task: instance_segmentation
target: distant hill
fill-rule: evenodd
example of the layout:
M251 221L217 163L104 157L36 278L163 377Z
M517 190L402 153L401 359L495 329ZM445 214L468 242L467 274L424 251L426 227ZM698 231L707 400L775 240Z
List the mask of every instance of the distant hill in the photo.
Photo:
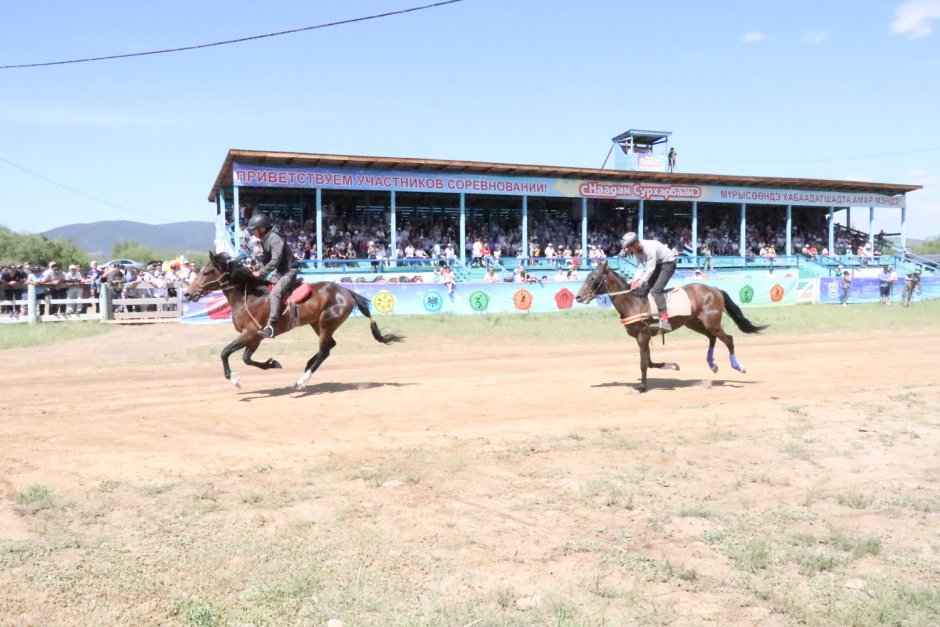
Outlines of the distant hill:
M131 241L156 250L177 251L203 251L213 248L215 234L213 222L190 221L156 225L127 221L102 221L90 223L71 224L52 229L42 233L51 239L63 238L69 240L93 256L104 256L110 253L115 242Z

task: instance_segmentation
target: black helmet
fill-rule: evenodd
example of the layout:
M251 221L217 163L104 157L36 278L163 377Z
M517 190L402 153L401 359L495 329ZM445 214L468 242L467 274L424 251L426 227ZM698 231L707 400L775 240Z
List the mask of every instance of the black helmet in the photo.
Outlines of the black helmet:
M251 230L257 228L261 228L272 229L272 223L268 215L264 213L255 213L250 219L248 223L248 229Z

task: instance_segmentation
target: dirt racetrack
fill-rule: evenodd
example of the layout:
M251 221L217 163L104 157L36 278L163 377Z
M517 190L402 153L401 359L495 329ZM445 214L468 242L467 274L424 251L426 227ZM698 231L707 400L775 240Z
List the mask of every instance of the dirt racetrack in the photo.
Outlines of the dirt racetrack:
M337 335L340 344L303 393L291 389L307 356L308 330L265 344L255 358L277 356L286 369L263 372L232 361L243 388L225 383L216 354L233 336L228 325L119 328L105 335L47 347L5 350L0 415L0 615L13 624L71 623L318 624L337 617L349 624L425 624L707 624L872 623L886 605L918 624L940 623L940 391L935 372L940 329L897 332L890 343L922 350L887 350L884 338L868 334L736 338L746 375L731 370L723 346L716 349L720 371L714 376L704 364L705 343L690 337L654 349L654 357L678 361L681 372L651 371L649 394L632 392L638 374L636 347L625 338L621 344L428 337L393 346L375 345L361 324ZM33 508L22 495L32 486L45 486L62 500ZM298 537L330 558L280 551ZM283 580L280 597L262 594L269 582Z

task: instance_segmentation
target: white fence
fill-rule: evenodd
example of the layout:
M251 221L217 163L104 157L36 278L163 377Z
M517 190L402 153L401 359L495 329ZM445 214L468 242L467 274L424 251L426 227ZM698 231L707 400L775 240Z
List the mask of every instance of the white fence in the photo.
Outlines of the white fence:
M186 286L172 285L160 288L147 283L137 283L114 289L109 284L102 284L98 297L71 297L53 297L49 286L39 286L45 289L44 295L37 295L37 285L26 285L24 297L18 300L0 300L0 324L74 321L79 320L95 320L119 322L178 322L182 312L182 294ZM64 286L54 291L67 295L69 286Z

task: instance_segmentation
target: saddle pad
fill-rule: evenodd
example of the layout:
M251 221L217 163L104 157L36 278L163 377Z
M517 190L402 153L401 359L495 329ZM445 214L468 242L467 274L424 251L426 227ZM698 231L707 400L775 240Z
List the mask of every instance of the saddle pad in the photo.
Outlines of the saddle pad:
M285 302L301 303L312 295L312 289L310 283L303 282L297 287L296 287Z
M665 293L667 304L667 308L669 316L691 316L691 305L689 297L686 291L680 287L677 287ZM651 293L648 298L650 310L652 316L657 316L659 312Z

